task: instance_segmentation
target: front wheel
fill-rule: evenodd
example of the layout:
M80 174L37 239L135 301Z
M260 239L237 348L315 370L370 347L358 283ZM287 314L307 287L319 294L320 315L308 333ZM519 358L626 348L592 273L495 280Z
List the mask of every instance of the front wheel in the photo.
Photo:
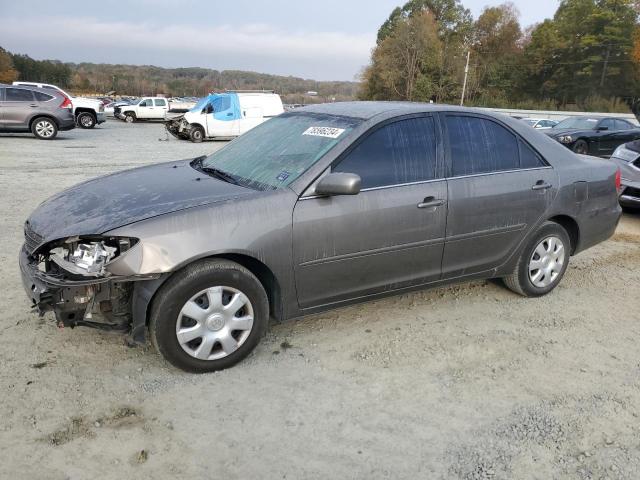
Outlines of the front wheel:
M32 133L38 138L44 140L49 140L53 139L57 136L58 130L57 124L53 120L49 118L44 117L40 117L35 119L32 124Z
M134 123L136 120L136 116L134 113L130 112L125 114L125 122L128 123Z
M238 264L224 260L204 260L191 265L174 275L158 292L151 309L149 330L152 342L157 350L173 365L188 372L197 373L211 372L231 367L246 357L256 346L267 329L269 314L268 300L264 289L259 281L250 271Z
M567 268L571 251L571 241L565 229L560 225L554 222L545 222L532 237L523 251L514 272L503 280L506 286L511 290L521 295L529 297L536 297L544 295L552 291L560 282Z
M195 143L200 143L203 141L204 137L204 131L202 127L194 127L191 129L190 136L190 140Z
M588 144L585 140L581 139L577 140L573 147L573 151L578 154L587 155L589 150L588 145Z
M95 127L96 123L96 118L92 113L88 112L81 112L77 118L77 122L80 127L84 129L91 129Z

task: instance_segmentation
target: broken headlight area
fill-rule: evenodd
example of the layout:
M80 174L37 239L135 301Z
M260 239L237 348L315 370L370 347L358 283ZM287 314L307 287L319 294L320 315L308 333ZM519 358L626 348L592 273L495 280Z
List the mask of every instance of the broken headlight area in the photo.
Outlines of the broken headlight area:
M109 263L120 258L137 243L137 239L116 237L70 237L46 245L30 256L26 250L21 254L20 263L25 290L31 298L33 307L43 314L47 311L54 311L59 326L88 326L105 330L127 331L131 324L131 300L134 281L148 278L112 275L108 270Z
M96 277L108 276L109 272L105 268L111 261L130 249L137 241L136 239L112 237L103 239L99 238L86 238L72 237L50 247L48 252L44 254L45 260L49 260L65 271L73 275Z

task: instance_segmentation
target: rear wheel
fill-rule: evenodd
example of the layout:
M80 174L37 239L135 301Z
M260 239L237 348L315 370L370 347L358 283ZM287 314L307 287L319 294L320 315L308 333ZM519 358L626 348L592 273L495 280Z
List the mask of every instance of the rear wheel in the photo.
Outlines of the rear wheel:
M571 249L571 241L565 229L555 222L545 222L527 244L522 253L514 272L503 280L506 286L511 290L523 296L532 297L542 296L550 292L558 285L564 274L568 265Z
M161 288L153 302L150 317L150 336L155 347L171 364L183 370L194 373L211 372L231 367L246 357L256 346L267 329L269 312L267 296L259 280L248 270L236 263L224 260L205 260L189 266L175 275Z
M574 145L573 150L575 153L580 154L587 155L589 150L588 145L588 144L585 140L581 139L578 139Z
M58 130L57 124L53 120L49 118L44 117L40 117L33 120L31 131L37 138L45 140L49 140L53 139L57 136Z
M84 129L89 129L94 128L96 124L96 120L95 115L89 112L81 112L77 118L77 122L80 127Z
M192 128L190 134L190 140L195 143L199 143L203 141L204 137L204 129L201 127L197 126Z
M128 123L133 123L136 121L136 117L135 113L131 112L129 112L125 114L125 122Z

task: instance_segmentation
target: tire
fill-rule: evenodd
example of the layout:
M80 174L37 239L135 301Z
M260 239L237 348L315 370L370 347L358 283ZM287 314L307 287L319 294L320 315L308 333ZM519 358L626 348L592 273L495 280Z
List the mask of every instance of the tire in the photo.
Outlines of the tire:
M81 112L77 117L77 123L81 128L86 129L91 129L95 127L97 121L95 115L89 112Z
M42 140L51 140L56 137L58 132L58 128L56 122L50 118L46 117L38 117L32 122L31 129L33 135Z
M193 127L190 132L190 140L194 143L200 143L203 141L204 137L204 130L203 128L198 126L199 127Z
M573 147L573 152L579 154L588 155L589 151L589 147L587 141L582 139L578 139L575 143Z
M262 284L249 270L231 261L211 259L197 262L178 272L163 285L154 298L150 313L149 331L152 343L158 352L172 365L187 372L196 373L206 373L229 368L241 361L256 347L268 328L269 312L268 298ZM180 330L184 335L179 339Z
M549 293L558 285L565 273L568 265L572 246L569 235L561 225L550 221L544 223L535 233L527 243L512 274L502 279L505 286L514 292L526 297L539 297ZM538 264L533 262L540 262L541 268L535 268ZM555 239L553 245L549 240Z
M125 117L124 121L127 123L132 123L136 122L137 119L135 113L131 112L127 112L126 114L125 112Z

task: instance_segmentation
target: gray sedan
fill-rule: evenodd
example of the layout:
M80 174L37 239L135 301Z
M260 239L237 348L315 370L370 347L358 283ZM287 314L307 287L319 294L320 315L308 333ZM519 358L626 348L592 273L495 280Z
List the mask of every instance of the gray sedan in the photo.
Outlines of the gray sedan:
M33 306L42 313L53 310L59 324L122 331L131 343L145 343L147 336L172 365L191 372L205 372L230 367L248 355L266 332L270 319L283 320L400 292L475 279L501 278L510 290L531 298L550 293L564 277L570 257L612 236L621 215L617 197L619 170L608 160L577 155L518 120L466 108L408 103L342 103L301 108L267 121L208 157L157 164L94 179L62 192L41 204L25 223L25 243L19 257L24 286Z
M622 145L616 149L610 159L619 166L621 173L621 179L620 202L622 206L634 209L640 209L640 140Z

